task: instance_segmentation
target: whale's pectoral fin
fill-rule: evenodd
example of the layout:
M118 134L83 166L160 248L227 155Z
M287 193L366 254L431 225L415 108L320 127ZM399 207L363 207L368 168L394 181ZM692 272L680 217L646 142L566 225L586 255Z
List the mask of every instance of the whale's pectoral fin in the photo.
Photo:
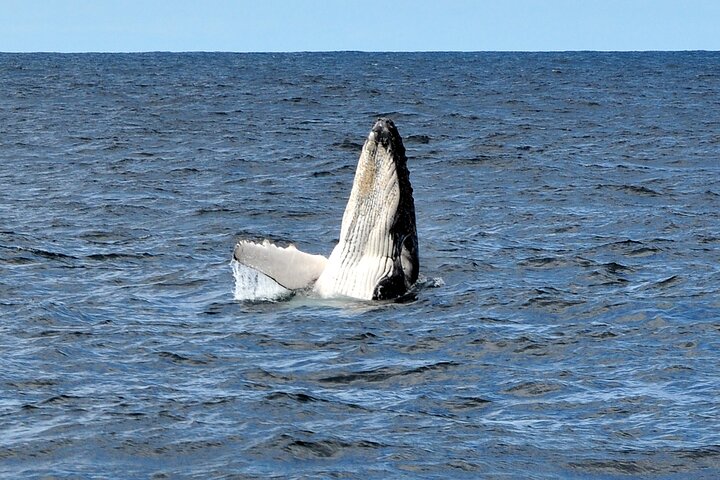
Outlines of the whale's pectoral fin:
M268 242L258 243L247 241L239 241L234 250L234 259L240 263L258 271L267 276L285 288L292 290L307 288L315 282L326 266L327 258L321 255L313 255L297 250L294 246L280 247Z

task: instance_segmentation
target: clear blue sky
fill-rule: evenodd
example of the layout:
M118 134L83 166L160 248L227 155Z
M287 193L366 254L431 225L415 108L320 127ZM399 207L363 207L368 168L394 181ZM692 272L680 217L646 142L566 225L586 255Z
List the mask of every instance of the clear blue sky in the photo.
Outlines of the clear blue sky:
M217 51L249 52L362 50L367 51L504 51L611 50L720 50L720 0L392 0L31 0L0 0L0 52L52 51L57 52Z

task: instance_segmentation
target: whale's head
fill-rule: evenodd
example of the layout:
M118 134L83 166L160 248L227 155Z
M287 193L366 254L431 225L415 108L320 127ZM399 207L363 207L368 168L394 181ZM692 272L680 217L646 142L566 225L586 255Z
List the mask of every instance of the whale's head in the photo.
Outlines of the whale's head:
M381 118L376 121L363 146L356 173L352 194L356 194L356 200L361 201L375 194L375 190L379 187L385 187L397 181L397 169L401 168L407 173L405 150L400 136L394 124L391 120ZM388 207L386 203L383 207Z
M413 191L410 182L405 149L397 129L392 120L380 118L374 124L364 144L359 160L351 193L343 217L339 242L333 251L326 270L318 281L317 287L323 293L337 293L358 298L377 299L393 298L403 294L417 280L419 267Z

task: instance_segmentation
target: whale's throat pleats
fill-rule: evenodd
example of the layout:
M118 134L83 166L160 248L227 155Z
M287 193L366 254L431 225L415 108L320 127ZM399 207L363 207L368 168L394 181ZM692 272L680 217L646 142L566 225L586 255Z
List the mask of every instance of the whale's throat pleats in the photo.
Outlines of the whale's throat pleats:
M337 294L359 298L372 299L375 288L380 280L392 274L395 267L394 255L397 239L391 232L396 219L400 196L396 164L392 150L376 142L367 141L363 149L348 203L343 216L340 239L329 259L328 266L318 282L316 289L322 294L330 295Z

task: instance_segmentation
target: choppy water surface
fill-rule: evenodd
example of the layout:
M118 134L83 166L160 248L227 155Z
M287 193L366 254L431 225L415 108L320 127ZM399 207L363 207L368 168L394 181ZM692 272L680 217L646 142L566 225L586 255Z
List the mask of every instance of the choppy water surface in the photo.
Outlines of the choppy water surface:
M307 478L607 478L614 477L715 478L720 470L720 53L397 54L338 53L285 55L180 54L88 55L0 55L0 475L9 478ZM442 281L407 303L324 302L301 296L279 304L235 301L230 256L237 236L293 241L304 251L328 254L335 243L362 141L379 115L392 117L405 139L416 202L422 274Z

